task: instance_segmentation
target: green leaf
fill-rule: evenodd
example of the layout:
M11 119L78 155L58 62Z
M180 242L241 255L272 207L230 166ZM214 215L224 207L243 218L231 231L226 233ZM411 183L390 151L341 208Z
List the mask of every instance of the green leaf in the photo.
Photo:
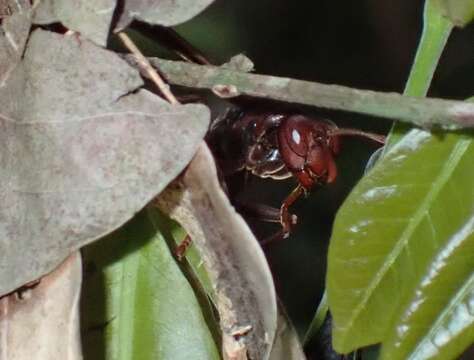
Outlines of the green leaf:
M382 359L408 359L412 360L429 358L444 359L454 359L474 342L474 256L474 213L467 221L446 243L438 252L423 276L412 296L405 306L390 335L382 349Z
M474 0L434 0L436 5L444 16L448 17L451 21L458 26L465 26L473 20L474 16Z
M473 342L472 273L474 265L471 254L473 249L473 229L474 189L472 185L474 152L472 136L459 134L439 136L397 124L391 134L384 158L356 188L338 215L329 254L328 287L330 305L335 322L334 343L336 350L346 352L367 345L382 342L381 359L397 359L454 358ZM406 95L425 96L453 24L442 17L432 1L426 1L423 34L405 91Z
M445 268L436 270L438 256L453 238L460 237L472 217L474 206L474 188L471 183L474 176L474 144L470 134L453 134L433 136L422 130L412 130L404 139L392 147L381 162L357 186L347 200L337 216L329 251L328 270L328 294L330 306L334 319L334 346L337 351L347 352L363 346L385 341L388 333L394 331L398 320L410 305L416 290L422 285L426 275L433 271L445 272ZM452 283L467 282L465 261L450 263L452 277L447 273L442 276ZM441 314L436 312L430 312L431 321ZM451 302L455 300L447 294Z
M86 276L82 307L86 314L83 324L84 350L86 358L93 358L117 359L219 359L220 355L208 323L212 318L207 298L200 295L199 289L193 289L197 284L184 275L170 251L163 235L169 233L166 223L155 210L147 209L141 213L123 228L107 238L85 249L85 258Z
M469 158L470 139L457 135L441 137L430 136L428 133L397 124L390 135L384 159L356 188L338 214L329 253L328 286L330 307L333 312L335 326L334 339L336 350L346 352L365 345L382 342L393 329L403 307L409 300L437 253L450 236L456 232L472 210L472 189L464 178L455 178L454 171L469 171L469 161L461 161L458 157ZM442 17L432 1L426 1L423 32L413 66L405 90L405 95L418 96L426 95L437 64L452 28L451 23ZM453 221L448 223L439 209L446 209L460 198L468 199L467 210L457 206L455 211L461 211L458 218L452 211ZM452 162L453 158L459 160L457 164Z
M214 300L215 295L212 283L205 268L204 263L194 243L191 242L184 255L186 261L190 268L189 270L192 271L197 278L205 293L211 300ZM166 235L174 244L177 248L187 235L186 231L177 222L167 218L166 226L170 229L170 233ZM186 265L183 259L182 266ZM177 249L173 246L174 251Z

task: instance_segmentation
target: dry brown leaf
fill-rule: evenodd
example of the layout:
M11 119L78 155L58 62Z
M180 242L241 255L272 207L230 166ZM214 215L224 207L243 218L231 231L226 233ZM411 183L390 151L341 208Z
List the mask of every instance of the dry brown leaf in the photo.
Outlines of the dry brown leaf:
M247 353L250 359L268 359L275 334L277 318L276 297L272 277L262 250L244 220L233 208L219 183L214 162L207 145L203 143L181 179L175 181L159 197L158 206L181 224L191 236L203 259L215 291L215 302L219 313L223 338L223 355L225 359L247 359Z
M115 53L101 49L88 41L36 29L31 36L23 59L13 70L0 90L0 203L0 294L4 294L49 272L73 251L121 226L160 192L173 179L177 176L191 159L208 128L209 110L203 105L172 106L153 94L138 88L143 84L139 74Z
M170 26L174 26L184 22L194 17L202 11L214 1L212 0L125 0L123 3L123 8L116 27L115 31L120 31L129 25L134 19L157 25Z
M20 293L13 293L0 299L0 360L77 360L82 359L81 344L79 326L79 302L82 276L81 259L80 254L76 252L70 256L55 270L43 278L39 284L33 285L31 289L26 289Z

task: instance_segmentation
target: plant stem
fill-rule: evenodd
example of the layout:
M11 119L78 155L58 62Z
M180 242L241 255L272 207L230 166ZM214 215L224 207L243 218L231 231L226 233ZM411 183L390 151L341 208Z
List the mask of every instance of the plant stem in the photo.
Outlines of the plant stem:
M161 77L145 56L141 52L138 48L126 33L121 32L117 35L123 43L130 51L134 56L138 64L142 70L155 84L169 103L174 104L180 104L176 98L170 90L168 86Z
M411 71L404 90L404 95L422 97L426 96L438 63L450 34L453 27L452 23L441 15L433 4L433 0L426 0L423 18L423 30ZM396 123L393 128L387 140L387 149L399 140L406 132L410 127L405 124Z
M233 88L232 96L241 95L246 95L339 110L348 111L403 121L425 128L439 127L452 130L470 127L474 127L474 104L458 101L435 99L424 99L397 94L355 89L336 85L330 85L294 79L246 73L220 67L204 66L182 62L150 58L150 62L153 66L158 67L171 84L195 88L202 88L214 90L224 88ZM128 61L133 65L137 66L137 59L129 56Z
M304 337L303 343L306 344L319 332L325 320L329 310L329 305L327 297L327 293L325 290L321 299L315 314L307 331Z

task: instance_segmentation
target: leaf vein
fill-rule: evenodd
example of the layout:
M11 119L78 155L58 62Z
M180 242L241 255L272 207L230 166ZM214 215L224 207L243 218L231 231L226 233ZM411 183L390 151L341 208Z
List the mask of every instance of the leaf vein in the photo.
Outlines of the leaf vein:
M356 305L348 322L346 328L352 327L372 295L381 283L383 279L400 255L416 229L426 215L430 205L448 182L452 174L470 145L470 140L466 139L456 143L449 157L446 161L439 174L432 184L431 188L426 195L419 208L411 218L408 223L407 227L400 236L393 249L387 256L380 269L375 274L372 280L368 285L363 297L360 302Z

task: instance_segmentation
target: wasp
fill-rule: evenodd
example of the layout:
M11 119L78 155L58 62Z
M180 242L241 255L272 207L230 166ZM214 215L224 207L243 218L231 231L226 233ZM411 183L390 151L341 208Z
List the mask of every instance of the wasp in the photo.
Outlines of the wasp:
M239 172L245 171L259 177L280 180L295 178L297 182L295 189L283 200L279 209L248 204L237 207L265 221L281 223L281 230L273 236L287 238L297 221L297 217L289 212L289 208L302 196L308 194L313 188L332 183L337 177L336 157L340 152L341 137L354 136L366 138L383 145L385 141L385 136L350 128L340 128L332 121L295 112L273 110L264 112L257 110L247 102L234 100L240 108L231 110L224 116L213 122L206 139L222 173L227 178ZM212 65L205 55L190 44L171 28L152 26L142 23L135 23L134 29L151 38L160 38L160 42L184 60L203 65ZM183 252L178 248L178 253Z
M278 221L282 228L278 234L284 238L289 236L292 226L296 224L296 217L289 212L289 208L298 198L309 193L313 188L334 182L338 173L336 162L336 158L341 149L341 138L345 136L355 136L369 139L379 144L384 144L385 137L381 135L350 128L340 128L332 121L296 113L262 112L254 112L250 110L239 110L237 115L227 116L212 127L207 137L211 149L214 153L219 166L226 177L241 171L246 171L255 176L277 180L282 180L293 178L297 181L297 187L284 199L278 212L270 211L266 207L262 219L269 221Z

